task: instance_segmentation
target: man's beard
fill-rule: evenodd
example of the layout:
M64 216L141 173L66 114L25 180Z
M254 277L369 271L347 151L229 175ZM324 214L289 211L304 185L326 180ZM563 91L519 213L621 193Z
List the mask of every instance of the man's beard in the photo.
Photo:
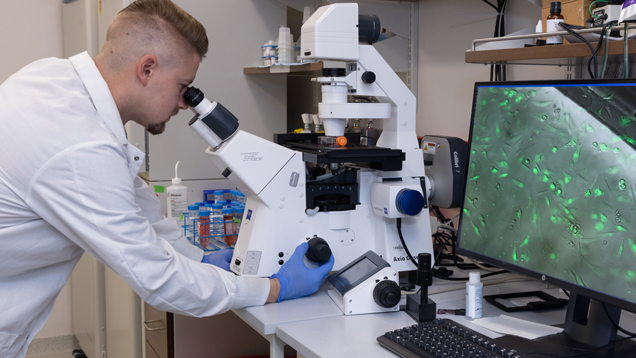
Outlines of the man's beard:
M154 135L157 135L163 133L165 129L167 120L163 122L156 124L151 124L146 128L148 132Z

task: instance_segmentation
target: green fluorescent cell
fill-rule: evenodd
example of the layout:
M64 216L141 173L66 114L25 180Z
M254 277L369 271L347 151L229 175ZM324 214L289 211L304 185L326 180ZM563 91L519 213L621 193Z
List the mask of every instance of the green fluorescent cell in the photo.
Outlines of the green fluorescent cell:
M600 150L602 151L606 151L610 148L609 147L608 145L603 143L603 144L600 145Z
M520 247L522 247L528 244L529 242L530 234L528 234L528 235L525 239L521 244Z
M602 190L599 188L595 188L594 191L595 197L598 197L604 194Z
M613 150L614 153L619 153L620 151L621 150L617 147L616 146Z
M500 106L504 106L508 105L509 101L510 100L506 100L502 102L501 101Z
M556 256L553 252L550 256L550 258L554 260L555 258L556 260Z
M566 184L570 182L572 178L571 176L566 173L564 173L564 183Z
M481 236L479 229L475 224L471 223L475 232L478 236Z
M588 189L585 194L585 196L590 197L591 195L591 191Z
M599 215L598 217L598 214L594 213L591 215L591 218L595 220L598 219Z
M524 183L516 179L513 179L513 183L520 187L521 188L525 187L524 186Z
M607 221L607 216L603 214L600 214L600 220L604 223L608 222Z
M507 169L509 169L509 165L506 161L502 161L497 163L500 167Z
M499 176L499 178L503 178L508 176L508 174L506 173L503 174Z
M487 105L487 100L483 100L482 103L482 105L485 105L483 106Z
M549 181L549 177L546 175L544 175L543 178L543 182L548 182Z
M620 231L625 232L627 231L624 226L620 225L618 225L617 224L616 229Z
M515 102L519 103L523 98L523 96L518 96L515 100Z
M594 128L590 125L587 126L587 131L592 132L594 132Z
M536 168L533 168L533 172L536 176L539 172L540 171Z
M633 121L629 118L625 116L622 116L620 119L620 125L623 126L629 126L632 122Z
M498 137L500 137L501 133L501 131L498 125L497 125L495 130Z
M562 193L562 188L561 190L560 188L556 190L555 193L556 195L560 196Z
M556 224L557 222L558 224L558 220L557 217L553 216L550 217L550 218L552 222Z
M473 180L473 181L479 178L479 175L477 175L469 179L472 180Z
M553 190L556 188L555 184L554 183L550 183L550 189Z
M602 231L604 228L604 224L602 222L598 222L595 226L595 229L598 231Z
M513 250L513 252L512 257L515 262L519 261L518 260L516 250L516 246Z
M572 204L574 202L576 198L571 198L567 200L566 203L568 205Z
M550 207L550 201L547 197L545 198L547 206Z
M558 151L558 147L554 146L552 149L552 152L556 153Z
M492 172L493 173L497 173L498 171L499 170L495 167L492 167L491 173Z
M465 215L470 217L470 210L466 208L463 209Z
M636 244L634 244L633 240L630 245L632 252L632 253L636 254Z
M577 149L573 155L573 161L576 163L578 161L580 152L580 148L577 148Z

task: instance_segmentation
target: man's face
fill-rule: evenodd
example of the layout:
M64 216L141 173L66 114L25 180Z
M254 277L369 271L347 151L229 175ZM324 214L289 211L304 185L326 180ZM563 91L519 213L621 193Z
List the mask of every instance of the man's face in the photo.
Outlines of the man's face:
M182 59L182 63L171 67L162 66L153 74L155 78L150 80L150 84L149 93L151 97L141 120L139 123L147 129L150 133L154 135L162 133L165 129L166 124L172 116L176 115L180 109L187 109L188 107L183 98L183 95L194 79L200 63L200 58L198 54L192 53L186 58Z

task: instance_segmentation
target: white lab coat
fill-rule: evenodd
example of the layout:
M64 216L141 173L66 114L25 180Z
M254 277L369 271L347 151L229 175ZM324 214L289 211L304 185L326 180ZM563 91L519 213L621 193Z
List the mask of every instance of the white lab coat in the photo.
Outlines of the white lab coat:
M144 154L127 142L122 122L108 87L88 53L82 53L67 60L50 58L34 62L7 79L0 87L0 357L23 357L32 338L48 319L56 298L85 250L120 275L143 300L162 310L194 316L208 316L234 308L264 304L269 292L268 279L238 277L213 266L200 263L203 253L187 242L177 225L163 216L159 201L149 187L136 176Z

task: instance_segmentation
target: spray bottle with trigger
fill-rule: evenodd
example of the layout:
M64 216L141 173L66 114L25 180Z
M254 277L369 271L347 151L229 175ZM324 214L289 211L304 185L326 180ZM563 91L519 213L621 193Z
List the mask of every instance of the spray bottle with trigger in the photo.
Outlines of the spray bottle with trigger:
M178 161L175 166L175 176L172 180L172 184L166 189L167 203L167 214L168 218L172 218L177 221L178 224L183 225L182 215L187 209L187 187L181 185L181 180L178 176L178 165L180 161Z

